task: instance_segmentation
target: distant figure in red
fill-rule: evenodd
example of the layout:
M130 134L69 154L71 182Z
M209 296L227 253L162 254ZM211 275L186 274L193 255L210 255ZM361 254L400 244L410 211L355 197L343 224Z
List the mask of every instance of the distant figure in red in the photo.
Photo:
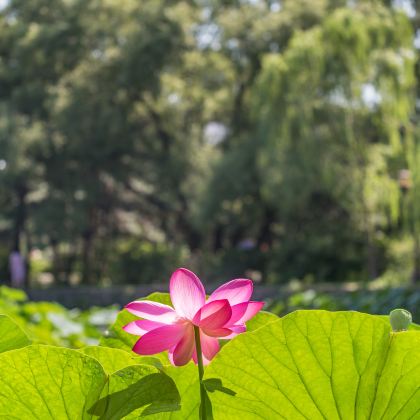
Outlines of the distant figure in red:
M11 279L11 286L17 288L23 288L25 284L26 272L26 268L24 259L18 250L11 251L9 258L9 267Z

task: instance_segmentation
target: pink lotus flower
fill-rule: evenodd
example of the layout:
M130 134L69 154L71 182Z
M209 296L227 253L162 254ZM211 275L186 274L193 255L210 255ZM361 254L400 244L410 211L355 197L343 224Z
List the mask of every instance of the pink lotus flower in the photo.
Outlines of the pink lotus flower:
M197 357L194 332L194 326L199 327L201 344L204 364L208 364L220 349L218 339L230 339L246 330L245 323L263 308L264 302L258 302L250 301L253 289L252 281L247 279L235 279L221 286L211 294L207 301L204 288L198 277L188 269L180 268L173 273L170 280L170 296L174 308L167 305L151 301L134 301L124 307L133 314L144 319L131 322L123 327L126 332L141 336L134 346L133 351L141 355L151 355L168 350L171 363L176 366L186 365L192 358L197 365Z

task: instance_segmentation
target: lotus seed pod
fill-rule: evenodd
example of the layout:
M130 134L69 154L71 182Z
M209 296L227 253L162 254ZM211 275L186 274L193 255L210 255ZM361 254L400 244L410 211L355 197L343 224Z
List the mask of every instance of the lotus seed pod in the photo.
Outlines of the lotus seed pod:
M391 325L394 332L402 331L406 331L408 328L412 321L412 316L410 312L404 309L393 309L395 310L391 311L389 316Z

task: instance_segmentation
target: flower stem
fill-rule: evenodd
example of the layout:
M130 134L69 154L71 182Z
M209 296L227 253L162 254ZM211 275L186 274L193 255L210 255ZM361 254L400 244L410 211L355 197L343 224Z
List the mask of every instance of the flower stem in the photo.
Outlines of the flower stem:
M204 372L202 352L201 345L200 336L200 332L199 327L195 326L194 325L195 343L196 345L197 361L199 377L200 387L200 396L201 400L200 409L200 420L207 420L206 405L206 393L202 379L203 379Z

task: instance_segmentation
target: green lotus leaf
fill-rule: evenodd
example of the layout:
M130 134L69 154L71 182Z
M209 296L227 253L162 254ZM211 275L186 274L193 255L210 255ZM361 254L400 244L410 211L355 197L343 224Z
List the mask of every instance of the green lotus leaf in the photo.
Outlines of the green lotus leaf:
M131 353L119 349L97 346L90 346L80 349L79 351L97 360L103 367L106 373L110 374L131 365L146 364L152 365L158 368L163 368L158 358L146 356L142 357L132 352Z
M102 420L135 419L148 414L179 410L180 406L180 396L174 381L168 376L153 366L143 365L134 365L125 368L113 373L109 378L100 398L92 407L89 412L98 416Z
M103 388L106 378L104 370L96 360L75 350L41 345L31 345L21 349L9 351L0 355L0 419L40 419L45 420L70 419L89 419L93 417L86 411L98 398Z
M6 315L0 315L0 353L10 350L21 348L26 346L30 344L30 340L28 338L21 328Z
M251 333L241 335L226 346L204 372L206 380L218 379L223 387L232 393L214 391L211 396L214 419L239 418L243 420L261 418L312 419L401 419L418 418L420 413L420 334L416 331L392 333L389 323L375 316L353 312L296 311Z

